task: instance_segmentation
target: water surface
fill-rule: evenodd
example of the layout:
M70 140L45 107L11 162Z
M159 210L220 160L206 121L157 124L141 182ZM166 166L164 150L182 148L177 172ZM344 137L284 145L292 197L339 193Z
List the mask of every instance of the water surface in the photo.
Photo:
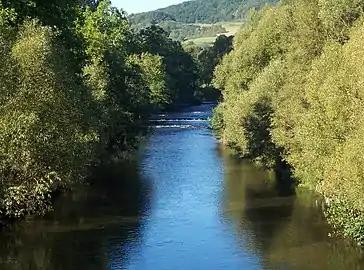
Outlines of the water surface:
M151 269L155 270L202 269L364 269L364 258L361 250L342 240L329 238L330 229L327 225L320 207L320 200L307 192L300 192L294 196L281 196L270 176L246 161L237 160L229 156L213 137L208 127L207 119L211 114L212 105L206 104L179 112L155 116L151 123L156 129L142 148L137 161L103 169L93 177L97 180L92 186L80 189L57 200L54 212L43 219L20 222L0 233L0 269Z

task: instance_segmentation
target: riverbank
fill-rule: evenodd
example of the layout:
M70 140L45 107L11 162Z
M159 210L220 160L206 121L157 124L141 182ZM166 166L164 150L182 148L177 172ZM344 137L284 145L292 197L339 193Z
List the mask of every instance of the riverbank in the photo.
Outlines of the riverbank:
M299 0L288 2L281 2L275 6L268 6L252 16L250 21L238 32L234 39L234 50L224 58L215 71L215 87L222 90L223 100L215 111L213 124L226 144L236 149L241 157L249 158L269 169L274 169L278 161L286 162L292 169L293 177L299 185L319 193L332 201L327 212L328 219L339 233L353 239L361 245L364 238L364 157L362 149L364 149L364 102L363 81L364 71L362 63L364 59L363 38L364 32L363 21L364 1L344 1L343 5L324 0L307 3Z
M19 221L2 230L0 236L0 269L9 270L33 268L38 269L103 269L107 270L128 269L224 270L237 269L284 269L301 270L328 269L332 270L351 269L364 269L362 262L363 254L360 250L339 238L327 237L331 231L322 212L322 201L310 192L299 191L296 195L285 194L271 179L275 176L245 160L233 158L212 135L212 131L208 128L212 105L202 105L160 115L156 122L152 122L155 131L145 140L134 161L107 167L93 175L90 185L83 185L70 193L63 194L56 200L53 211L42 218L34 217Z
M130 149L127 151L116 152L111 155L105 152L96 159L92 161L92 165L87 166L83 179L76 181L61 181L55 173L52 178L47 178L47 181L39 181L35 187L16 186L11 188L7 193L3 192L4 196L0 196L0 227L8 226L17 221L33 215L44 216L53 211L54 202L61 196L66 193L72 192L81 186L91 184L94 175L99 171L109 167L114 167L118 164L122 164L126 162L133 161L138 158L137 156L140 146L145 144L145 142L152 131L151 127L154 117L160 114L173 113L178 113L181 111L187 110L197 105L185 103L165 110L160 110L160 113L148 117L140 126L143 133L130 139ZM203 103L205 104L216 104L212 102L210 103ZM198 103L203 105L202 101Z
M111 1L83 2L75 1L67 2L38 3L34 5L25 5L12 1L0 1L0 99L0 215L12 220L31 215L43 215L50 211L54 192L86 182L92 169L109 158L136 149L141 136L147 133L149 115L159 109L193 101L195 90L198 86L199 70L191 55L185 51L181 44L170 39L164 30L154 25L137 32L133 30L124 12L112 6Z
M337 238L343 237L359 246L364 246L364 212L353 208L353 204L337 197L327 197L324 192L302 185L300 179L293 178L292 170L295 170L282 160L277 162L273 168L268 168L259 161L257 162L247 158L242 158L239 149L233 148L220 139L219 141L226 149L231 156L238 159L246 160L254 164L261 169L266 171L270 174L269 181L280 189L281 194L293 194L307 190L315 194L320 202L321 209L327 220L333 230L330 234L330 236Z

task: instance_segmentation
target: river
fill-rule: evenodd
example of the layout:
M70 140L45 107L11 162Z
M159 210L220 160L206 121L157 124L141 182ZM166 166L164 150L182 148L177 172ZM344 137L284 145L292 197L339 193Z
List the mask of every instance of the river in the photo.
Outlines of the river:
M310 193L301 191L294 195L281 195L270 174L259 169L248 162L232 158L213 137L206 119L211 116L212 104L205 104L178 112L158 116L151 122L154 126L154 132L142 147L137 158L133 161L104 169L95 174L92 185L81 188L56 200L55 211L44 218L27 219L3 230L0 234L0 269L94 270L113 269L190 270L239 269L334 269L364 269L364 254L362 250L343 240L328 237L330 230L321 211L320 200Z

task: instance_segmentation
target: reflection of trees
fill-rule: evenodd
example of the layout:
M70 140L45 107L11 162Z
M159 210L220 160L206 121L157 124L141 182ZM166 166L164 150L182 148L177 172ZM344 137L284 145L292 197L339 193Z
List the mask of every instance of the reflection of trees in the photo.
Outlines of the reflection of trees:
M291 216L291 203L293 199L290 197L277 197L278 192L274 188L274 183L268 173L258 169L247 161L238 160L230 157L223 152L225 167L225 212L234 222L239 238L242 239L242 247L256 253L262 253L270 245L270 241L279 229L287 222L287 217ZM282 205L279 212L276 211L277 207Z
M279 229L273 237L270 244L265 252L267 259L266 264L268 269L276 269L285 262L292 269L315 269L319 270L324 269L364 269L364 265L362 263L363 255L358 248L345 243L339 239L330 239L328 235L330 231L321 209L317 207L315 203L317 200L314 195L307 192L302 191L297 193L297 198L292 206L293 211L286 224Z
M116 167L109 167L97 172L93 185L87 188L81 188L72 194L66 195L57 201L54 213L42 220L21 222L0 235L0 269L45 269L50 270L67 269L107 269L111 261L115 260L123 266L127 261L131 251L136 248L135 244L140 243L141 232L140 228L143 214L148 210L148 189L141 180L135 165L129 164Z
M244 250L248 250L262 258L262 263L266 269L364 269L364 265L361 262L364 257L361 251L349 245L345 245L342 241L328 238L329 229L321 210L316 205L318 199L308 192L299 191L295 197L280 197L275 185L271 181L267 181L269 176L249 163L229 157L223 153L225 165L225 197L224 208L226 216L234 223L241 246Z

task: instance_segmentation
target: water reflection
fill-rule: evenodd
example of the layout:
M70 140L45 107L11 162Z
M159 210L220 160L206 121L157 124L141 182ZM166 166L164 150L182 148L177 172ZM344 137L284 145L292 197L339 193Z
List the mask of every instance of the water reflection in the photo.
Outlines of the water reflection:
M112 262L117 262L120 267L127 264L130 257L139 247L142 237L143 217L149 212L149 188L141 181L137 167L133 164L124 164L113 167L109 167L98 171L92 188L80 188L74 193L65 196L58 200L55 206L55 211L43 220L30 220L19 223L7 229L0 234L0 269L45 269L49 270L68 269L110 269Z
M334 239L327 237L330 230L320 208L320 199L307 191L300 191L294 196L280 196L280 192L269 174L260 170L248 162L230 158L224 150L222 154L225 165L225 190L224 211L226 218L232 222L236 231L237 239L240 243L240 247L245 253L247 249L252 253L259 256L265 269L358 269L364 269L364 254L360 249L339 239Z
M58 200L54 212L45 219L33 220L18 223L0 234L0 269L8 270L23 269L48 269L52 270L91 269L181 270L262 269L305 269L364 269L363 252L340 240L327 237L329 229L319 207L321 201L308 192L299 192L294 196L280 189L283 185L276 185L272 176L247 162L234 159L225 150L216 151L217 143L208 127L207 118L211 116L212 103L190 109L158 116L154 119L155 131L142 149L139 162L105 168L96 174L92 186L78 189L73 193Z

